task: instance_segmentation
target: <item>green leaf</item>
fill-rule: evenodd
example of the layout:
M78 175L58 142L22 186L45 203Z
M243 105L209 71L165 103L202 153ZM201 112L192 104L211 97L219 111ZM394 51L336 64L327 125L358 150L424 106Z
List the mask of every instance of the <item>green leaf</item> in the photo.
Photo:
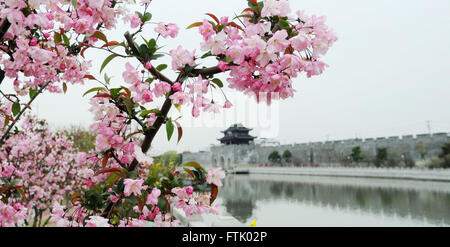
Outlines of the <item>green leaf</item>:
M62 42L61 34L57 32L55 32L54 35L54 40L55 44L58 44Z
M207 57L212 56L211 51L209 51L200 57L202 58L200 59L203 59Z
M95 87L97 88L92 88L87 91L83 94L83 97L88 94L92 92L100 91L106 89L102 87Z
M33 89L32 90L30 87L29 92L30 99L33 99L37 94L37 90Z
M100 74L107 65L112 60L119 55L113 54L109 56L104 60L104 61L101 67L100 72Z
M77 9L77 3L78 5L77 0L72 0L72 3L75 9Z
M132 111L134 107L134 104L131 100L131 99L125 97L121 97L121 98L124 102L126 106L128 113L131 116L132 115Z
M152 16L151 13L146 13L145 15L141 17L142 22L144 23L151 20Z
M162 113L157 109L153 109L151 110L147 110L143 111L140 115L142 117L144 117L148 115L153 113L158 114Z
M97 31L90 37L96 37L105 42L106 43L108 43L108 41L105 35L106 34L101 33L103 32Z
M215 78L211 81L218 86L220 88L224 87L223 86L223 84L221 80L217 78Z
M111 96L114 98L118 97L122 88L114 88L110 89Z
M193 167L198 169L204 171L204 169L199 163L195 162L189 162L185 164L184 165L184 166Z
M19 102L15 102L12 107L12 112L14 116L17 116L20 112L21 109L20 104Z
M108 77L106 73L105 73L104 77L106 84L110 84L110 81L112 77Z
M166 123L166 129L168 141L170 141L171 138L173 134L174 130L174 126L170 118L169 118Z
M291 30L291 26L287 21L283 19L279 19L278 24L282 29Z
M155 68L159 71L162 71L168 67L168 65L166 64L162 64L160 65L159 65Z
M164 54L153 54L150 58L151 60L155 60L161 57L164 57Z
M148 45L150 49L150 50L156 47L157 44L155 39L151 39L148 43Z
M111 185L111 186L115 184L121 177L117 172L113 172L113 174L112 172L107 180L107 184Z
M70 46L70 41L68 37L64 34L63 35L63 39L66 46Z
M150 51L147 45L145 44L141 44L138 49L139 50L139 54L142 56L144 56L148 54L149 54Z

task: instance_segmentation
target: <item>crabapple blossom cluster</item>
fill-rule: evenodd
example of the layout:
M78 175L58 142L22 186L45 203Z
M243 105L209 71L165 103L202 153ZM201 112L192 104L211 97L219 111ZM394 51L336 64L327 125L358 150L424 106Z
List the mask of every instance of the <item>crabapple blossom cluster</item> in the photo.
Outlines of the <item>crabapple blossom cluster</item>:
M1 81L8 79L13 82L14 91L0 99L1 108L10 101L16 104L13 113L2 111L0 115L0 123L7 123L17 115L21 105L27 105L21 102L24 96L28 96L32 99L45 90L56 93L66 92L68 84L76 84L83 83L91 65L90 61L81 60L81 56L84 46L95 44L103 35L100 29L111 29L115 27L118 18L126 14L126 1L117 2L116 0L79 0L75 1L59 0L35 0L31 1L17 0L0 0L0 21L1 25L0 50L0 62L3 66L1 70Z
M27 218L27 208L25 208L22 204L18 203L17 203L12 206L8 204L6 204L1 201L0 202L0 227L12 227L17 225L21 225L23 221Z
M3 198L2 209L4 213L0 214L0 224L5 226L11 223L16 223L19 219L23 219L25 223L32 223L37 226L37 221L44 214L49 213L48 209L54 201L63 201L80 189L87 186L87 181L93 174L92 167L86 163L87 157L86 153L76 151L73 147L73 142L65 135L61 133L52 133L45 122L32 116L28 116L21 122L20 131L8 139L0 150L0 169L1 173L0 184L0 194ZM41 222L40 227L47 222Z
M161 171L155 168L154 159L146 155L160 129L164 124L169 142L176 129L180 141L183 133L181 125L169 115L171 107L192 107L192 116L198 117L201 111L214 113L233 106L222 90L223 82L215 76L229 71L228 86L250 95L267 95L269 103L273 92L283 99L293 96L292 80L304 72L309 77L321 74L327 65L320 60L337 39L334 33L325 23L325 17L309 16L300 11L293 15L287 0L248 0L249 7L234 19L207 14L213 21L205 20L192 24L187 28L198 27L203 39L199 49L207 53L199 57L195 51L185 50L182 45L163 53L159 37L176 39L180 30L176 23L150 22L152 16L148 10L152 0L139 1L145 12L129 11L126 6L136 1L94 0L0 0L0 33L0 82L6 78L12 80L15 94L6 94L1 91L0 108L0 127L8 127L0 141L0 196L0 227L32 223L38 226L50 224L67 227L110 227L177 226L181 223L169 212L171 207L181 208L187 215L197 214L218 213L218 205L214 203L226 173L219 168L207 171L198 163L188 162L179 170L168 169ZM82 83L86 79L98 82L103 86L89 89L85 94L96 93L90 100L90 108L94 121L89 127L95 136L95 148L86 154L75 151L72 142L66 136L51 132L46 125L31 117L24 118L20 131L9 133L36 96L44 91L66 92L68 84ZM105 81L100 81L90 73L91 61L80 59L88 48L95 48L110 54L101 65L100 74L112 59L118 57L127 59L117 88L112 87L111 79L105 74ZM134 33L126 32L124 42L110 41L100 29L113 29L120 17L129 24ZM162 74L169 65L159 64L156 60L167 55L171 57L171 69L179 75L174 81ZM217 58L217 65L209 68L200 65L200 59ZM216 90L220 90L224 98L223 104L213 97ZM27 105L21 101L27 94L31 98ZM156 24L148 33L145 24ZM139 33L145 43L139 44L136 37ZM129 59L136 59L140 66L134 65ZM43 214L51 216L41 223ZM160 99L165 101L162 105L157 105Z
M173 199L175 207L183 210L188 217L194 214L194 213L199 214L209 213L218 214L217 207L218 209L218 205L216 204L213 206L210 205L210 193L203 193L198 195L194 195L194 189L191 185L183 188L173 188L171 192L176 195Z
M249 4L252 8L247 8L242 16L244 28L229 21L229 17L222 17L220 21L216 18L217 23L204 20L199 27L199 31L203 38L201 49L209 52L220 59L219 66L223 71L230 69L229 87L257 97L261 94L277 93L283 99L293 96L295 91L292 87L292 80L304 71L308 77L320 75L328 65L318 59L326 54L329 48L337 39L333 31L325 23L326 17L309 16L300 11L292 16L289 4L286 0L265 0L258 3L254 2ZM173 64L180 64L178 57L173 57Z

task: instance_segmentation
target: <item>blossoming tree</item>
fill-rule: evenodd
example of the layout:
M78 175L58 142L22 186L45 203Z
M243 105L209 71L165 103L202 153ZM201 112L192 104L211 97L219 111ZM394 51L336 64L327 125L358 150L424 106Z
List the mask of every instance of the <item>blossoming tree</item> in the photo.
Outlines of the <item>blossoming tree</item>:
M187 30L197 28L204 41L199 44L202 54L187 50L180 45L164 53L163 40L176 38L180 29L176 23L152 22L151 0L143 0L138 4L143 10L132 13L128 10L136 1L94 0L2 0L0 6L0 46L1 60L0 82L11 80L15 91L8 93L1 91L0 112L1 137L0 142L3 157L10 155L8 150L16 148L13 140L23 137L35 140L43 137L30 131L32 121L27 118L21 132L16 125L35 99L44 92L65 93L69 84L83 83L87 80L98 82L99 86L87 90L84 96L91 96L90 103L95 122L90 127L96 134L96 149L90 154L78 153L62 140L55 141L58 147L66 147L59 153L46 153L47 157L22 154L23 162L18 156L8 157L16 163L1 161L2 183L0 210L0 225L15 225L20 221L51 208L51 216L48 221L59 226L173 226L180 224L171 214L171 207L181 208L187 215L203 213L217 213L217 206L214 202L225 175L221 168L208 171L195 162L184 164L182 172L178 170L162 174L158 180L150 179L152 159L146 156L155 136L164 124L169 141L176 130L180 141L183 132L180 123L168 116L171 108L189 107L194 118L205 112L219 112L221 108L229 108L233 106L224 94L223 101L209 97L211 91L221 91L224 84L216 75L226 74L228 86L260 101L271 101L276 94L282 99L294 96L293 79L304 73L308 77L320 75L327 65L320 59L337 39L334 33L325 23L325 17L309 16L300 10L293 15L287 0L248 1L248 7L238 16L219 18L208 12L205 19L187 26ZM87 49L100 49L109 55L101 65L101 73L114 58L126 59L120 87L111 87L111 79L105 74L104 79L97 79L89 73L91 62L83 55ZM45 175L59 181L59 170L75 175L60 182L60 186L51 192L45 190L45 184L34 188L31 177L40 177L43 183L51 183ZM121 41L109 40L105 32L114 28L121 17L131 25ZM172 58L171 69L179 75L173 80L163 73L169 66L157 61L168 54ZM204 61L215 57L216 65L204 68ZM18 187L10 177L18 177L23 181ZM155 103L159 97L163 99L162 106ZM145 27L150 25L155 25L149 33ZM39 144L30 144L30 148L38 148ZM63 195L69 196L70 200L63 201ZM24 191L34 191L27 196Z

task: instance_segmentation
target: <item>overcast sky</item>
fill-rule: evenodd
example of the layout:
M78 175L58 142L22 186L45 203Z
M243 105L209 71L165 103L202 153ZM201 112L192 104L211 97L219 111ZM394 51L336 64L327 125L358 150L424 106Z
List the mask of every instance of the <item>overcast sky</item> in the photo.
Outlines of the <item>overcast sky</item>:
M306 10L307 14L327 15L328 25L333 27L339 38L323 60L330 65L323 75L315 78L307 79L304 75L294 80L293 87L298 91L293 98L274 104L270 108L262 107L258 110L242 105L237 105L236 100L243 99L242 95L226 89L238 109L246 108L248 113L234 114L235 109L229 110L226 119L198 127L185 127L183 140L177 145L175 139L167 143L165 129L159 132L150 153L155 154L168 150L197 151L219 142L215 139L222 137L220 131L232 122L240 122L254 128L251 135L272 137L283 143L296 143L353 138L362 138L427 133L427 121L431 121L431 132L450 132L450 74L449 70L450 46L450 0L387 0L369 1L343 0L299 1L290 1L292 10ZM181 44L188 49L199 49L200 36L197 29L185 30L186 26L196 21L201 21L208 11L218 16L233 15L246 7L246 0L213 1L209 0L182 1L176 0L154 0L151 6L154 21L176 22L180 27L180 33L176 40L162 40L161 45L167 44L165 52ZM89 126L92 122L92 116L88 111L88 98L81 97L85 90L99 85L89 81L85 86L70 86L67 95L44 95L34 104L34 109L40 116L59 128L71 125ZM120 83L124 61L118 59L109 65L105 71ZM89 50L85 57L96 58L93 71L99 71L100 64L108 54ZM269 111L273 115L267 122L251 123L247 116ZM121 25L114 31L109 33L110 40L121 40L129 25ZM156 37L151 24L145 30L143 35L147 38ZM226 112L213 117L223 119ZM174 117L181 115L175 110L171 110ZM186 113L182 119L189 120L190 116ZM171 63L168 58L162 62ZM169 74L173 79L176 74ZM193 124L183 123L188 126Z

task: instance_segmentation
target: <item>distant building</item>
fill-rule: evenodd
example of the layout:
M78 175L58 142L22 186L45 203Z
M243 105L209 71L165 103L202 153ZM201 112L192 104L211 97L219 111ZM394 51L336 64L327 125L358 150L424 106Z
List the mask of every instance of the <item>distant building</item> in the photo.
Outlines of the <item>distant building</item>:
M224 137L220 139L217 139L222 143L220 144L231 145L248 145L252 143L256 137L249 135L249 131L253 130L245 127L241 124L234 124L226 130L220 132L224 133Z
M183 155L183 162L187 162L194 161L207 166L229 168L234 165L247 164L263 164L269 162L268 155L274 151L281 153L288 149L292 154L292 159L301 164L317 163L322 164L332 164L348 162L348 158L354 147L359 146L364 154L366 159L375 159L378 148L387 148L391 156L395 158L403 159L407 158L415 162L436 157L442 152L441 148L444 143L450 142L450 133L420 134L415 136L411 135L407 135L402 137L393 137L387 138L383 137L375 138L340 140L323 142L300 143L280 145L276 140L270 139L256 139L248 133L252 130L247 128L239 124L235 124L223 132L225 136L219 140L222 145L213 145L207 151L194 153L188 153ZM421 154L416 147L419 142L428 148Z

